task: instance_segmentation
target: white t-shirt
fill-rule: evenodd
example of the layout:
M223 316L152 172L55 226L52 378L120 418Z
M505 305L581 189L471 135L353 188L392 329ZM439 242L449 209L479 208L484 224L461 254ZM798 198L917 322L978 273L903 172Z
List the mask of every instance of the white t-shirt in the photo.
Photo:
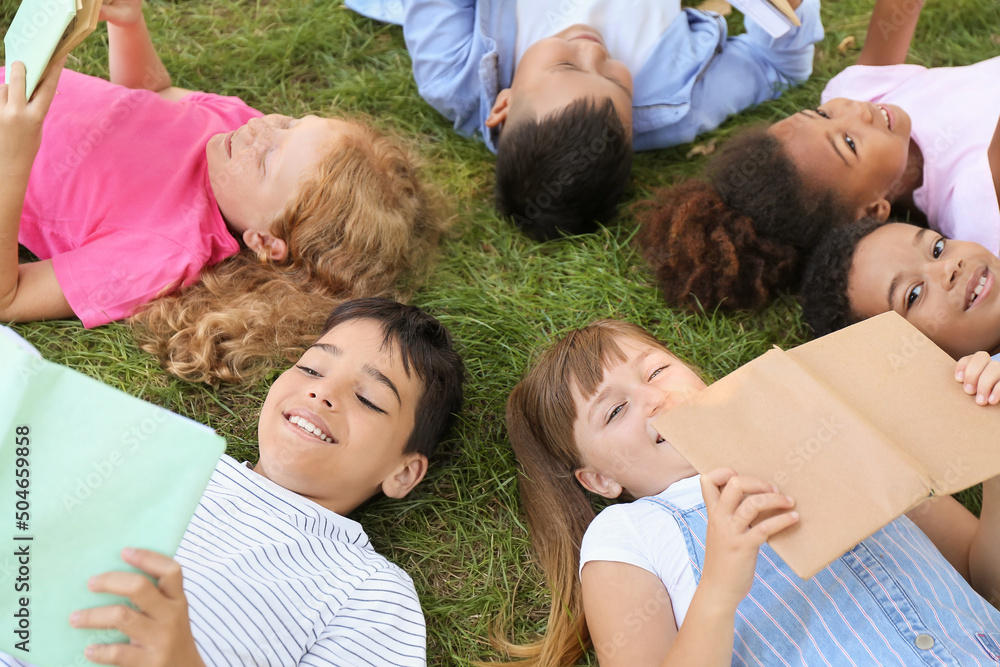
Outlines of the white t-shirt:
M1000 255L1000 210L988 160L987 151L1000 117L1000 56L970 66L927 69L919 65L867 66L856 65L847 68L829 82L822 95L823 102L836 97L895 104L907 112L912 120L912 138L921 149L924 160L923 185L913 192L915 204L927 215L931 227L952 238L979 243L995 254Z
M678 628L683 621L696 589L696 582L684 538L672 515L663 508L652 503L634 502L612 505L604 509L589 526L582 541L580 559L580 571L589 561L609 561L631 564L652 573L663 582L670 597L675 620ZM677 481L657 496L683 510L704 503L700 485L700 475Z
M369 665L421 667L427 663L424 619L410 577L375 551L360 525L280 486L224 455L212 476L174 558L182 567L192 632L201 657L209 667L269 667L291 665L360 667ZM0 666L19 667L25 664L0 652Z
M633 74L639 72L663 33L681 11L680 0L658 0L654 2L630 0L516 0L517 31L515 69L524 53L532 44L575 24L585 24L597 29L601 34L612 58L622 61Z

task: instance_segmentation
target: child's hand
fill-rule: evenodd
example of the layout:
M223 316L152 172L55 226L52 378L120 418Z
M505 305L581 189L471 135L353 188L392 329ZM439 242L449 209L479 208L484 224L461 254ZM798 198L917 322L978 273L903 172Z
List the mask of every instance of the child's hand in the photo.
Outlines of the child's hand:
M54 96L65 59L54 66L39 83L30 102L26 100L26 77L24 64L18 60L9 67L10 83L0 85L0 179L6 180L11 179L26 180L40 146L43 122Z
M967 394L976 396L976 403L980 405L995 404L1000 403L1000 362L992 360L988 352L980 351L973 355L965 356L958 361L955 376L956 381L964 382L964 389Z
M99 20L104 20L113 25L120 27L126 27L134 25L142 19L142 0L105 0L100 11Z
M771 536L796 523L799 517L796 512L786 511L751 525L762 514L777 510L790 510L795 504L790 497L778 493L774 485L758 478L738 476L734 471L722 468L702 475L701 486L708 514L708 520L704 572L699 589L707 584L714 586L713 595L725 604L735 607L749 592L752 586L759 547Z
M70 624L78 628L118 630L129 637L130 644L99 644L88 646L85 655L90 662L128 667L171 667L180 665L197 667L204 664L197 651L191 631L186 597L184 593L181 568L174 560L158 553L140 549L125 549L122 553L123 560L153 577L156 583L141 574L121 572L110 572L93 577L87 585L91 591L118 595L126 598L134 605L134 609L124 605L107 606L78 611L71 616Z

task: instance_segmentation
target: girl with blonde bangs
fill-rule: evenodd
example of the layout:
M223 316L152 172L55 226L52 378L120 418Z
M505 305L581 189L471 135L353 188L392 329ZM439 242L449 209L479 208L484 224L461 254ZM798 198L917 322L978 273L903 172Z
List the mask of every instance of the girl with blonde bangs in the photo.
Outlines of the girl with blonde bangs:
M651 426L652 419L706 388L700 377L644 330L628 323L602 320L567 335L544 353L509 396L506 418L511 443L520 465L519 488L533 542L553 597L545 636L528 645L502 644L515 665L558 667L573 665L592 646L602 667L705 665L922 664L926 663L994 665L992 638L1000 631L1000 612L983 598L1000 585L1000 526L993 525L1000 500L1000 480L985 482L982 522L950 496L931 500L872 535L808 581L800 580L766 544L768 538L798 522L794 501L769 482L722 468L700 475ZM595 515L585 491L607 498L629 498Z
M420 271L436 245L441 225L408 153L394 141L376 132L366 120L262 114L239 99L174 87L150 39L139 0L105 0L100 12L108 27L110 81L63 70L58 62L28 99L24 64L12 63L0 90L0 261L0 321L20 322L76 316L89 328L132 317L141 346L159 358L169 371L187 380L211 383L252 380L265 372L276 357L295 358L331 309L348 298L394 294L405 275ZM18 244L37 255L38 261L18 263Z
M288 255L278 260L248 249L201 274L200 282L174 294L156 300L130 320L142 348L160 359L168 371L186 380L209 383L246 381L262 376L276 357L292 358L309 344L328 313L340 303L360 296L401 295L394 287L401 276L417 274L428 265L442 227L430 194L422 187L410 158L394 141L363 125L361 131L327 156L318 173L302 186L272 227L276 236L287 243Z

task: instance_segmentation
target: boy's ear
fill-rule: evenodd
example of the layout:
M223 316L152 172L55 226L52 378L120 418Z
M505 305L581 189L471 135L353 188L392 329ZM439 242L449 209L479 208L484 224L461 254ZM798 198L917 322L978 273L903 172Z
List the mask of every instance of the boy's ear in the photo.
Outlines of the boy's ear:
M509 114L510 108L511 91L509 87L500 91L485 123L490 128L496 128L506 121Z
M271 261L278 262L284 260L287 256L287 245L285 241L271 234L248 229L243 234L243 240L247 247L259 256L263 251Z
M606 475L591 470L587 468L580 468L575 471L574 474L578 482L587 490L598 495L608 498L617 498L622 492L622 486Z
M404 497L422 480L428 468L428 460L425 455L418 453L413 453L405 456L403 461L382 483L381 487L384 494L389 497L396 498Z
M866 216L874 218L884 222L888 219L891 211L891 204L884 197L874 201L864 208L858 218Z

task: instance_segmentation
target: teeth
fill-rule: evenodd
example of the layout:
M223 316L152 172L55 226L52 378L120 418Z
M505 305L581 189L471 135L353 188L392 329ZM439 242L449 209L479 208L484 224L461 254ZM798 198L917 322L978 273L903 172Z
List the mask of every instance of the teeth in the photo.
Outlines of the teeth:
M883 107L879 106L879 110L880 110L882 115L888 127L889 124L889 116L886 109Z
M974 295L978 296L979 295L980 295L983 289L983 284L979 284L974 290Z
M332 444L333 440L328 436L318 427L302 417L292 415L288 420L292 423L296 425L303 430L312 434L324 441Z

